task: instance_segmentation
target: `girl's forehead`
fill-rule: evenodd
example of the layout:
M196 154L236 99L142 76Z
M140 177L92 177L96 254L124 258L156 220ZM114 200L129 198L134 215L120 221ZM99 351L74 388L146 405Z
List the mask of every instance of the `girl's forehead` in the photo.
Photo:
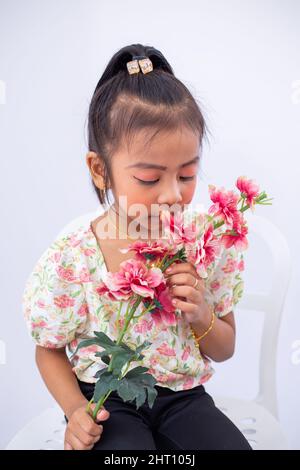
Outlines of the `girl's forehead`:
M200 143L199 136L190 130L186 129L167 131L161 131L155 134L144 131L140 131L131 138L130 146L124 145L121 150L122 155L125 159L134 163L138 160L148 162L149 160L157 163L164 159L170 160L170 158L177 160L192 158L198 155Z

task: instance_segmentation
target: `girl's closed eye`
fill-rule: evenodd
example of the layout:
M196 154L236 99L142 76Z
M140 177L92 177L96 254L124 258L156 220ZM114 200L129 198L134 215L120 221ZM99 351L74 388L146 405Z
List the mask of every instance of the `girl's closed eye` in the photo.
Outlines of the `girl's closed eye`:
M135 179L141 184L148 185L152 185L158 182L159 180L160 179L152 180L143 180L138 178L134 176ZM191 176L180 176L181 181L187 182L188 181L192 181L195 177L195 175Z

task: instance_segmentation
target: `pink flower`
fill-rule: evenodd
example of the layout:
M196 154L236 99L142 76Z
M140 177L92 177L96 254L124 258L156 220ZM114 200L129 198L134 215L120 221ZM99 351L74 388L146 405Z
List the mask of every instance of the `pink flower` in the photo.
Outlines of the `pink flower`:
M72 268L67 268L62 266L58 266L56 270L57 273L59 277L66 281L70 281L71 282L76 280L76 277Z
M237 265L237 261L235 259L229 258L228 259L226 264L222 269L222 271L225 273L231 273L235 271Z
M56 349L56 345L52 343L49 341L45 341L43 344L44 347L50 349Z
M47 327L47 323L43 320L39 320L41 321L34 321L32 322L32 326L33 330L35 328L43 328Z
M37 302L37 306L40 308L45 308L46 304L45 303L42 299L39 299Z
M242 213L238 212L234 219L233 232L235 233L231 233L231 231L227 231L222 235L221 239L222 243L227 249L234 245L237 251L245 251L248 247L248 241L246 237L248 233L248 229L243 217Z
M241 259L237 266L238 270L240 271L244 271L245 268L244 261L245 260Z
M61 309L74 306L75 302L75 300L67 295L65 294L62 295L57 297L54 297L54 304Z
M79 278L80 282L91 282L91 278L90 273L86 267L83 267L80 272L79 274Z
M119 272L115 273L107 272L104 282L110 293L116 300L129 299L133 294L137 294L143 297L150 297L152 300L154 296L154 288L158 286L164 279L162 271L158 268L152 268L148 269L145 264L138 260L130 259L131 260L126 260L121 263ZM105 292L103 288L100 288L100 292Z
M80 349L81 356L82 355L86 354L97 353L99 350L99 346L97 345L92 345L90 346L84 347Z
M173 347L172 349L165 341L161 346L157 348L157 352L158 352L163 355L166 356L172 357L176 356L176 353Z
M71 235L69 239L70 245L73 247L75 247L80 244L80 239L77 239L75 235Z
M120 249L119 251L123 253L127 253L129 251L136 251L136 259L142 261L149 260L153 261L156 260L160 260L168 253L173 254L171 250L170 246L162 241L145 242L141 241L136 241L128 246L127 248Z
M259 191L259 186L252 180L246 178L248 177L245 176L241 176L237 179L236 184L237 188L239 189L242 194L242 196L245 196L247 205L249 205L252 212L254 211L255 199L259 194L260 190Z
M97 251L93 248L88 248L83 251L83 252L85 256L90 256L92 255Z
M215 309L216 313L222 314L220 313L222 313L230 307L231 307L232 303L232 299L230 297L226 297L220 301L216 306Z
M164 228L164 234L168 236L176 245L190 243L195 243L200 229L194 221L189 224L184 224L184 218L183 213L179 212L175 213L175 215L166 211L162 211L162 221Z
M151 365L152 366L156 366L154 365L158 364L158 360L156 356L154 354L152 357L151 355L149 361Z
M113 301L117 300L116 299L116 295L110 292L110 290L105 283L101 281L95 289L98 294L100 297L104 296ZM124 295L120 296L120 300L126 300L130 298L130 294L126 295L126 297L124 293Z
M191 348L192 347L188 346L186 347L185 347L181 356L181 360L186 361L190 355L191 349Z
M152 329L152 325L153 323L152 321L150 322L143 318L134 326L134 331L138 333L145 333L150 330Z
M237 206L239 197L235 192L231 190L227 191L223 188L218 189L213 185L209 185L209 191L211 200L215 203L209 208L208 213L216 217L220 216L223 221L231 228L233 227L234 220L236 216L239 211Z
M51 257L50 259L54 261L54 262L58 262L60 260L61 256L61 252L55 252Z
M82 304L78 311L78 315L81 317L85 317L89 312L89 311L87 303L83 303L85 304Z
M176 325L177 321L174 305L172 303L172 298L168 287L166 287L165 283L161 283L155 290L155 298L157 303L158 301L158 306L150 312L154 322L158 327L162 323L165 325ZM144 299L144 303L151 302L151 299Z
M208 266L212 263L219 254L221 249L221 243L219 239L214 235L214 231L213 224L209 223L203 234L199 240L195 244L191 244L187 243L186 250L188 261L195 265L196 269L198 273L202 278L207 276L206 270Z
M203 384L209 380L212 376L214 374L210 373L207 373L203 375L200 379L200 380L199 384Z
M210 285L211 289L214 290L218 290L221 286L220 282L218 281L213 281Z
M194 378L190 377L189 377L184 381L183 385L183 389L186 390L187 390L191 389L194 382Z
M171 372L167 374L163 374L161 373L156 376L157 381L161 383L172 382L173 382L178 379L179 376L182 376L182 374L176 374Z
M63 335L55 335L54 337L57 341L61 341L65 340L65 336Z

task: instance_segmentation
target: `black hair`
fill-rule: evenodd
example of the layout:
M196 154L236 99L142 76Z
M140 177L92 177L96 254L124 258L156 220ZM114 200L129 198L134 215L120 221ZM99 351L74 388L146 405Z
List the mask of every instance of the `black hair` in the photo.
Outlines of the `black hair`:
M161 52L153 47L139 44L133 44L122 48L115 53L107 65L95 89L89 106L88 119L88 149L98 154L104 165L104 178L105 188L113 185L110 162L112 155L125 143L130 146L130 141L136 132L146 128L155 131L149 141L159 132L165 130L175 130L181 127L187 127L199 135L199 143L201 148L203 139L207 134L207 126L197 101L185 85L175 77L172 67ZM145 74L141 72L130 75L127 69L127 62L131 61L136 56L148 57L152 61L153 71ZM92 180L93 186L101 205L105 204L105 200L109 203L107 191L98 189Z

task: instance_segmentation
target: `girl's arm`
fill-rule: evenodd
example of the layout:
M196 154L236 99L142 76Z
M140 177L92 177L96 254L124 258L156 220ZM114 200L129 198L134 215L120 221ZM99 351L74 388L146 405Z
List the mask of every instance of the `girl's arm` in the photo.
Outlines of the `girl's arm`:
M221 362L233 357L235 346L235 321L233 312L231 312L220 318L215 316L213 327L206 336L199 341L199 347L201 352L216 362ZM198 337L206 331L210 324L211 319L209 307L203 316L203 320L200 322L190 324Z
M63 410L67 418L69 419L73 411L79 407L89 402L82 393L78 384L75 374L73 373L71 364L65 352L65 348L53 349L45 348L40 346L36 346L36 362L41 375L49 391Z

